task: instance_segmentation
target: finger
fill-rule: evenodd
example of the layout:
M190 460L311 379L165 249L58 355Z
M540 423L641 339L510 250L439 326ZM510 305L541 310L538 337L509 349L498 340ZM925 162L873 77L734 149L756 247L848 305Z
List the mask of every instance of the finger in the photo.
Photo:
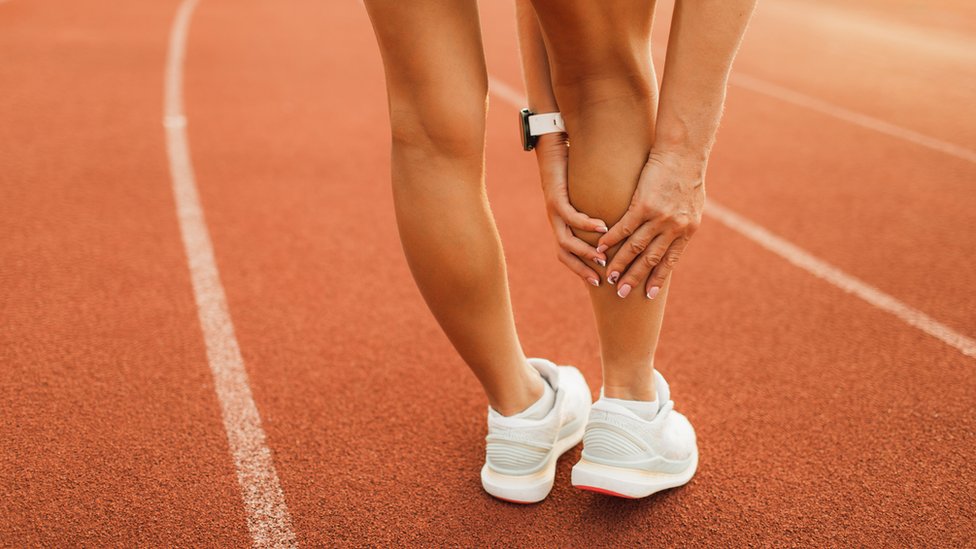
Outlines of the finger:
M605 233L609 230L605 222L596 218L592 218L574 208L570 203L567 198L560 197L555 199L553 205L556 212L563 220L569 226L579 230L592 232Z
M589 284L597 287L600 285L599 276L582 261L577 257L564 249L560 248L557 253L558 259L572 271Z
M603 252L634 234L639 227L644 223L644 219L635 209L630 208L619 221L609 228L608 232L599 238L597 250Z
M608 278L606 279L612 284L616 284L621 274L628 269L628 267L651 243L657 235L654 226L650 224L645 224L641 226L626 239L618 250L614 254L607 267Z
M550 210L555 212L562 217L567 224L576 229L593 232L606 233L608 228L605 222L599 219L590 217L579 211L571 205L568 194L567 167L567 143L565 137L561 142L552 144L544 149L536 148L544 159L540 161L543 167L542 181L544 193L549 200Z
M688 243L688 239L684 237L679 237L673 241L661 261L654 269L646 285L646 294L649 299L654 299L658 294L668 278L686 248Z
M592 261L598 265L606 267L606 254L596 252L595 248L585 241L575 236L569 227L563 221L559 216L552 216L550 220L553 226L554 231L558 246L585 261Z
M646 249L630 264L626 272L619 280L617 293L619 297L624 298L632 292L632 288L643 287L652 271L662 262L675 237L666 234L658 234Z

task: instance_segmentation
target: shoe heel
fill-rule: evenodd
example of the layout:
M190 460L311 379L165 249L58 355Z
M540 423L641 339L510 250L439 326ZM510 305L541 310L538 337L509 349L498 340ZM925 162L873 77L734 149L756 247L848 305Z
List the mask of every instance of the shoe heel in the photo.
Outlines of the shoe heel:
M580 489L623 498L634 499L641 496L631 495L625 485L610 472L608 467L597 464L582 459L572 468L571 479L572 485Z
M693 476L697 468L697 452L686 470L676 474L656 473L595 463L583 458L572 468L571 485L581 489L629 499L636 499L649 496L657 492L686 484Z

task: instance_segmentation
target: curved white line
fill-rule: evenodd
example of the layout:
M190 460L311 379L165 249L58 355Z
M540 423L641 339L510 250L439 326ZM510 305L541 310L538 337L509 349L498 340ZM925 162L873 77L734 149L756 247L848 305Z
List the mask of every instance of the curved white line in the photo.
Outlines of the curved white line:
M710 198L704 212L729 228L793 264L850 294L855 295L875 307L893 315L910 325L944 342L967 356L976 358L976 340L959 333L922 312L816 257L795 245L725 207ZM494 77L490 77L489 81L492 93L519 109L527 104L522 93Z
M183 68L188 30L193 12L200 0L183 0L177 11L170 34L164 81L164 120L168 156L178 221L188 263L199 319L205 342L207 355L221 409L223 422L241 490L250 534L255 547L298 547L280 484L252 394L220 279L192 168L186 129L187 122L183 108Z

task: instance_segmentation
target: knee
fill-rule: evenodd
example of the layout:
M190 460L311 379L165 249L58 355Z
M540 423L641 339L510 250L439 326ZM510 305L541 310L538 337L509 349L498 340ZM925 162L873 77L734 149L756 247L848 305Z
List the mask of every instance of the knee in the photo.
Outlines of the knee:
M445 83L413 82L390 91L390 117L393 146L449 158L481 157L484 150L487 108L487 78L482 82L466 82L457 86Z

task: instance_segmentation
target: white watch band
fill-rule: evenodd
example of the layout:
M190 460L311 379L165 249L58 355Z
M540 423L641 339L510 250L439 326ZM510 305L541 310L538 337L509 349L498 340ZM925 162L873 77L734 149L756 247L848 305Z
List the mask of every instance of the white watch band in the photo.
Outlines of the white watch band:
M566 131L563 119L559 112L535 114L528 117L528 123L531 136L536 136L546 134Z

